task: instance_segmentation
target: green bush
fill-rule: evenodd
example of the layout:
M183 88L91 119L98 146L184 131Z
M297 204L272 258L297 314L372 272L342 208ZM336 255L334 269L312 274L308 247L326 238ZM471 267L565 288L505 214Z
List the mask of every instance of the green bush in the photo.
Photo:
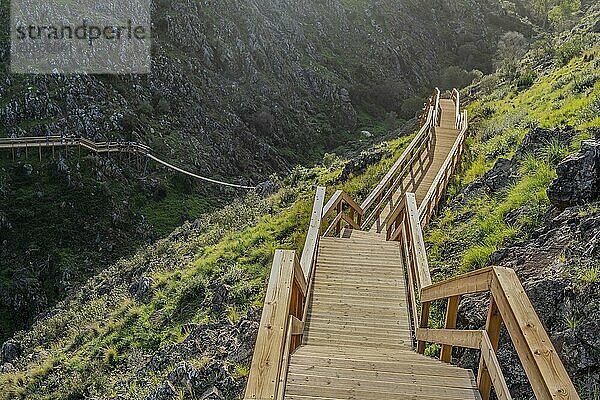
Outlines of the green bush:
M568 64L572 59L582 54L584 49L584 45L581 38L574 38L556 47L555 55L555 59L557 63L561 66Z
M594 74L592 75L586 75L581 78L581 80L576 79L573 88L573 92L578 93L583 93L594 87L596 83L600 80L600 74Z
M527 71L522 72L516 80L515 83L517 87L518 90L522 90L530 88L534 83L537 77L537 75L534 71L530 70L525 70Z

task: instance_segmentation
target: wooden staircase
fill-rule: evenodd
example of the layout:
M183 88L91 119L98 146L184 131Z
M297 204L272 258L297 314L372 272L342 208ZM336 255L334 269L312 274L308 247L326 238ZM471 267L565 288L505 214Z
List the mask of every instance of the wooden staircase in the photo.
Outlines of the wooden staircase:
M245 399L307 399L324 400L347 399L490 399L492 389L499 400L512 399L496 355L501 327L505 325L537 399L579 399L577 393L514 271L506 268L490 267L432 285L422 231L437 210L462 153L468 125L466 112L460 112L460 95L455 89L450 99L442 99L437 89L425 109L422 128L370 195L359 205L348 195L338 189L325 205L325 188L317 188L310 224L301 258L294 251L276 250L245 395ZM478 330L461 330L456 327L459 305L463 295L489 293L489 309L485 327ZM453 346L480 350L480 359L477 377L471 371L451 365ZM443 330L429 328L430 307L436 301L446 310ZM441 344L439 359L423 356L427 343Z
M353 230L345 230L341 238L324 237L320 241L314 279L303 337L303 344L291 355L284 399L476 399L480 398L475 379L471 371L464 370L418 354L413 351L412 338L403 265L397 243L383 241L381 235Z

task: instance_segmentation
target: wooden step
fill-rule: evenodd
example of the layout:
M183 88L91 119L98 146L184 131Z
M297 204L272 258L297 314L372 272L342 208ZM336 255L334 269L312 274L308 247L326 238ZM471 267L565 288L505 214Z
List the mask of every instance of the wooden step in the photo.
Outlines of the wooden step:
M297 394L315 396L323 396L342 399L363 399L367 400L398 399L421 399L425 398L463 400L480 398L477 389L467 386L465 381L465 388L452 388L443 386L443 380L437 381L427 378L417 381L410 380L393 382L370 381L366 379L351 379L322 377L307 375L293 375L288 375L286 390L286 394L292 395Z
M335 370L343 370L354 371L358 370L365 371L385 372L416 375L426 375L434 377L442 376L470 380L472 376L471 371L455 367L451 369L449 365L431 360L423 360L415 359L409 356L395 360L380 359L368 360L338 357L338 358L318 356L304 356L292 355L293 360L290 365L290 369L299 369L297 370L316 368L329 368Z
M388 371L370 368L362 370L361 365L355 365L356 368L323 366L307 365L294 365L289 368L289 373L295 375L309 375L332 378L357 379L365 379L369 381L399 382L406 381L418 382L429 378L436 377L436 379L442 378L446 387L464 388L466 383L471 383L468 387L472 388L474 383L471 376L467 370L451 371L442 368L438 369L431 365L425 364L416 364L400 365L396 364L393 371Z

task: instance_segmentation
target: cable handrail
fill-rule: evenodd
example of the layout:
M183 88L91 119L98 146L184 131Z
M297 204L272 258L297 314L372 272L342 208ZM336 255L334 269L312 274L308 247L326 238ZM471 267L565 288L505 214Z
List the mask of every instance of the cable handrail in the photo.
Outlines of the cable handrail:
M0 149L11 149L37 147L40 149L40 158L41 156L41 147L80 146L98 154L116 152L140 155L144 156L172 170L199 180L222 186L248 190L256 189L256 187L226 182L204 176L185 170L170 163L157 156L150 147L140 143L134 142L94 142L88 139L82 137L68 136L53 136L38 137L0 138Z

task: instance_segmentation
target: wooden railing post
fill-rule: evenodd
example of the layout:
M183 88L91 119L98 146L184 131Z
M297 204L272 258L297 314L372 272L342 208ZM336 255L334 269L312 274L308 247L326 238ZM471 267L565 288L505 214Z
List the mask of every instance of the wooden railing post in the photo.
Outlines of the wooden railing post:
M314 200L310 223L301 257L300 264L302 268L304 276L307 281L310 279L310 275L313 263L316 258L318 243L321 232L321 228L323 208L325 198L326 188L324 187L317 187Z
M277 250L275 254L263 309L257 338L246 389L245 399L272 399L276 398L279 385L279 380L284 360L285 347L288 342L287 329L289 325L289 312L291 307L295 265L297 263L294 251L282 250Z
M460 301L460 296L453 296L448 299L446 312L445 319L445 329L452 329L456 328L456 325L458 313L458 309ZM442 345L440 356L441 361L449 363L451 362L452 349L452 345Z
M499 341L500 331L502 323L502 319L496 303L492 295L490 297L490 302L485 329L489 338L494 353L497 352ZM477 380L478 386L483 400L488 400L490 396L492 384L490 375L486 364L481 356L479 364Z
M422 302L421 307L421 312L420 319L419 328L428 328L429 315L430 309L430 302ZM426 343L427 342L423 341L417 340L417 352L420 354L424 354Z

